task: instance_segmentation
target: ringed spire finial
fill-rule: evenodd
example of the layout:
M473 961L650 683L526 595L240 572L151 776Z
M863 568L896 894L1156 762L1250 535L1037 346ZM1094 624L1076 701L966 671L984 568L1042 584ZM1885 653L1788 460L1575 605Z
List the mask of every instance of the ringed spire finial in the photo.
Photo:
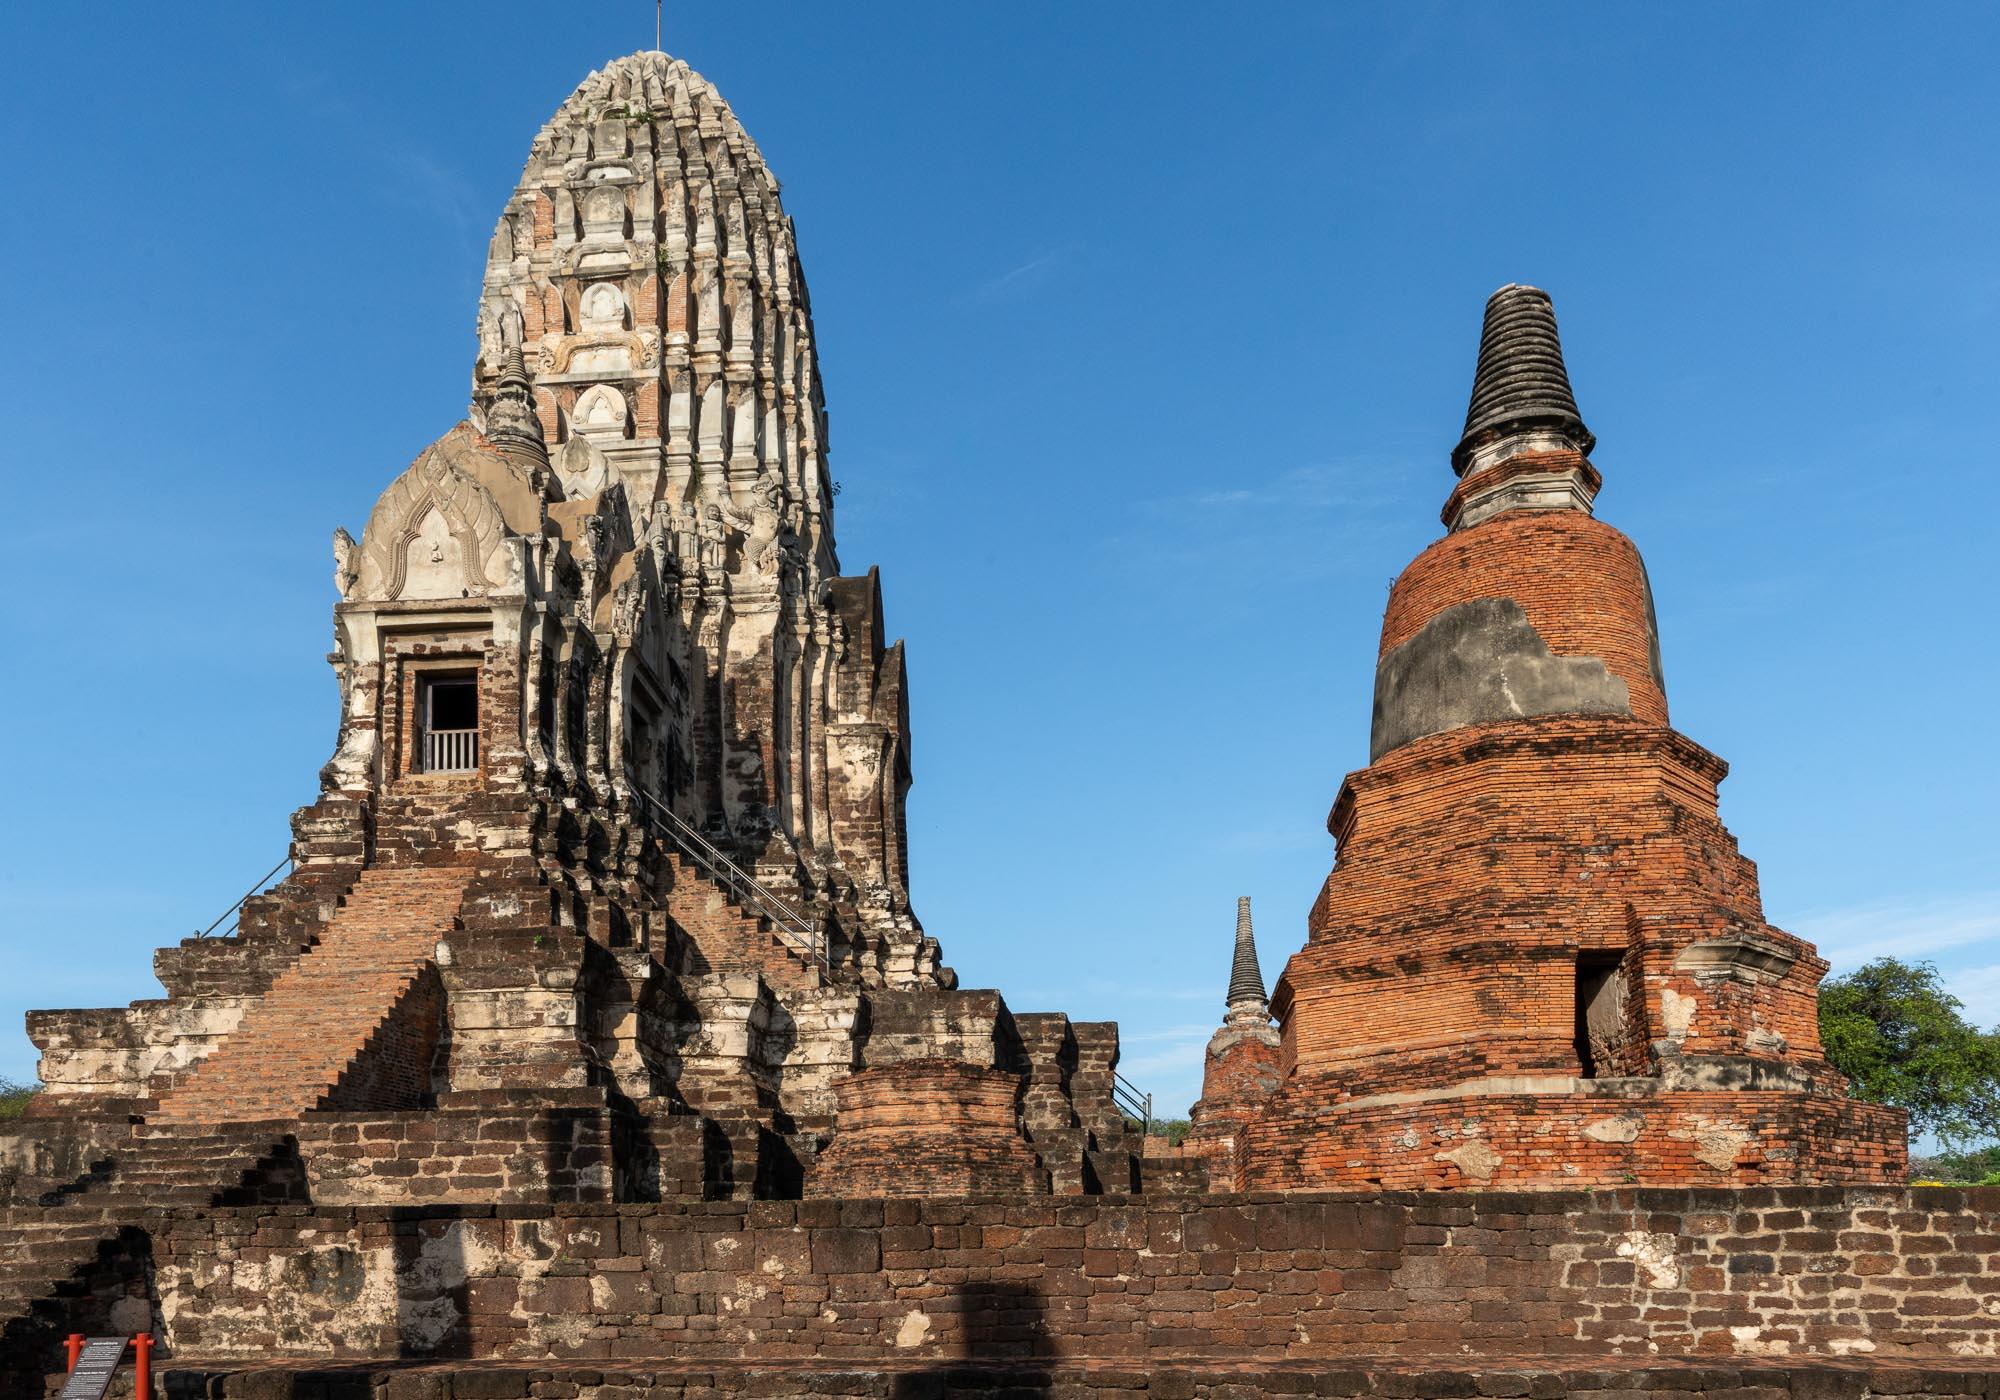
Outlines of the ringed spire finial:
M1483 449L1507 439L1533 433L1550 437L1587 456L1596 442L1581 418L1567 374L1551 298L1544 289L1518 284L1507 284L1493 293L1486 305L1473 387L1461 440L1452 454L1453 469L1463 477Z
M1226 1001L1232 1016L1242 1010L1252 1010L1264 1017L1268 1017L1268 1001L1256 949L1252 921L1250 896L1238 898L1233 960Z

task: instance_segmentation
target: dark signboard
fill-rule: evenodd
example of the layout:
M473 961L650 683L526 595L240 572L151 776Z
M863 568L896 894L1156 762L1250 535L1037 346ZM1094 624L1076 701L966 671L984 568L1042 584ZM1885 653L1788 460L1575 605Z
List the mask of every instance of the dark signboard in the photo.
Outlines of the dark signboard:
M114 1374L130 1340L123 1337L89 1339L82 1348L76 1364L60 1394L59 1400L102 1400L108 1391Z

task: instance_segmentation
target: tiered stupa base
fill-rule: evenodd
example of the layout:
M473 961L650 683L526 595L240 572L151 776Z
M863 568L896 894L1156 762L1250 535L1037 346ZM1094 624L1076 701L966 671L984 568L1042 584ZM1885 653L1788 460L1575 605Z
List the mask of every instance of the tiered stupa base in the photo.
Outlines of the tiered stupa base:
M1239 1190L1496 1188L1509 1189L1713 1185L1720 1187L1851 1184L1897 1180L1907 1172L1904 1118L1894 1109L1807 1092L1669 1090L1648 1079L1580 1080L1525 1075L1490 1086L1465 1085L1431 1094L1395 1094L1331 1105L1327 1091L1310 1078L1291 1082L1259 1118L1238 1128L1240 1150L1226 1187Z

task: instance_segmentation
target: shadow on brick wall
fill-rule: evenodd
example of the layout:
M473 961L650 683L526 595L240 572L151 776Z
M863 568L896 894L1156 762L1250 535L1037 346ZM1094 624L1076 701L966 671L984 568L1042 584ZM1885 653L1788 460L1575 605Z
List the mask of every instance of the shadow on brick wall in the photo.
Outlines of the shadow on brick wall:
M463 1227L451 1219L433 1216L422 1207L399 1207L391 1210L390 1223L397 1288L397 1355L404 1359L461 1359L472 1355L469 1325L469 1285Z
M939 1315L954 1315L956 1345L946 1347L955 1357L900 1377L892 1393L899 1400L928 1400L931 1396L1048 1394L1053 1388L1047 1302L1038 1285L1031 1280L969 1282L933 1307Z
M126 1227L97 1244L92 1259L59 1280L21 1315L8 1319L0 1330L0 1393L9 1397L39 1395L58 1389L65 1366L63 1338L75 1331L92 1336L130 1335L145 1330L161 1335L157 1293L154 1283L154 1254L151 1234L136 1227Z

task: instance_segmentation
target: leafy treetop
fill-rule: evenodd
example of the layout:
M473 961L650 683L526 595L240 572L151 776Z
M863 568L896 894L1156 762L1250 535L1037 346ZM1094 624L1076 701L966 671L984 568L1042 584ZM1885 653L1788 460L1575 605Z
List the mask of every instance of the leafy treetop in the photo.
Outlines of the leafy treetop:
M1962 1003L1944 990L1934 965L1882 958L1822 985L1819 996L1819 1030L1828 1060L1848 1078L1855 1097L1908 1109L1913 1134L1932 1134L1948 1148L2000 1137L2000 1032L1979 1030L1962 1016Z

